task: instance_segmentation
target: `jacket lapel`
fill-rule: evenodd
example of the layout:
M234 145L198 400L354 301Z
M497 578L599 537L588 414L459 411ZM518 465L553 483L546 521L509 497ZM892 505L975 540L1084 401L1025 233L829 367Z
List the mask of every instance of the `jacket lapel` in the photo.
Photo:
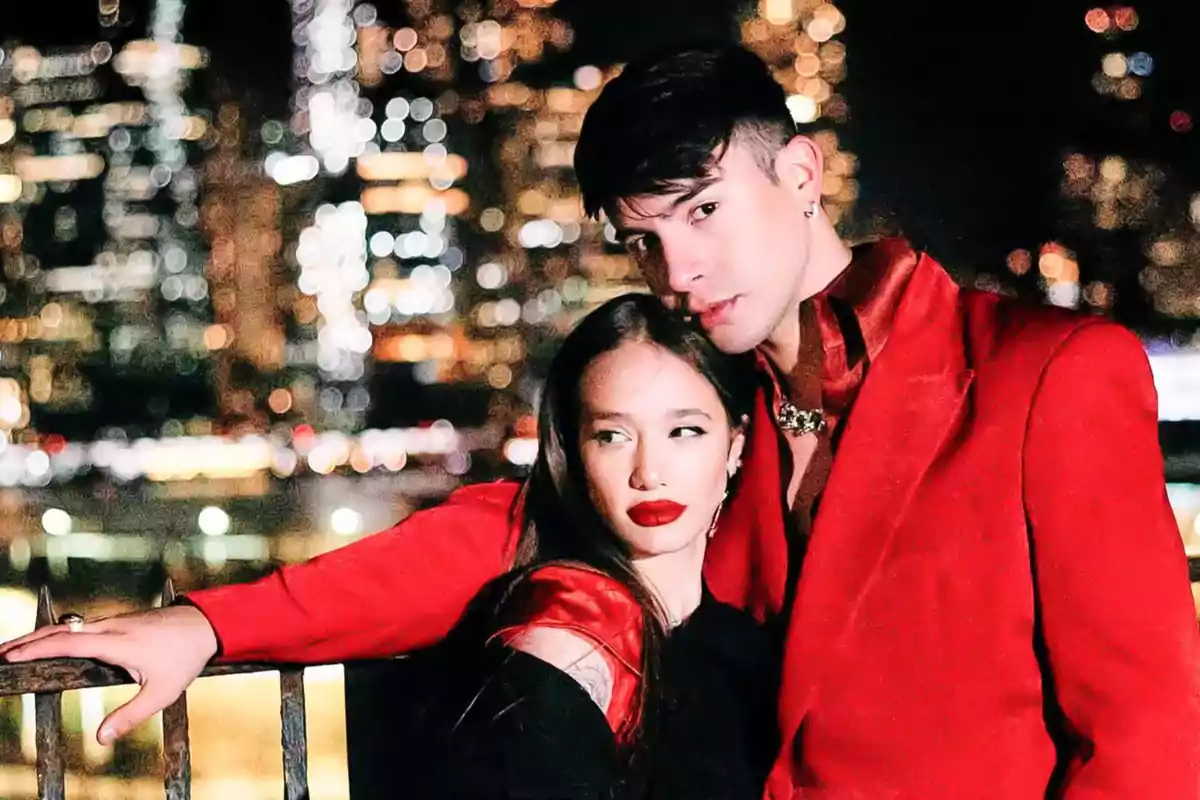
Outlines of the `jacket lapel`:
M748 610L762 623L773 619L781 612L786 590L788 565L788 546L781 481L782 470L778 434L770 408L772 391L766 380L757 396L744 457L744 466L717 534L709 544L704 566L705 578L712 593L720 600Z
M780 721L785 751L775 771L790 772L792 741L813 700L813 692L833 652L838 648L876 574L916 488L961 419L961 408L974 373L966 365L963 325L957 288L940 266L922 254L897 311L887 344L872 363L849 417L818 512L802 569L785 645ZM782 786L791 786L791 776L772 774L771 787L783 797Z

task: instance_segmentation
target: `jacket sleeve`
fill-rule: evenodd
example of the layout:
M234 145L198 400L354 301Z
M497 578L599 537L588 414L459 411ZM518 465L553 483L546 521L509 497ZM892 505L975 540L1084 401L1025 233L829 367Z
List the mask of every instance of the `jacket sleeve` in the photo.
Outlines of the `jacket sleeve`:
M1025 506L1031 530L1034 565L1049 672L1074 753L1063 780L1065 800L1195 800L1200 794L1200 708L1197 695L1198 630L1180 534L1167 501L1161 452L1158 444L1156 396L1145 352L1130 331L1108 323L1095 323L1078 328L1048 361L1035 396L1025 442Z
M314 663L389 656L423 647L442 639L485 583L509 569L515 538L510 516L518 485L502 482L461 488L439 507L417 512L394 527L303 563L284 567L255 582L187 593L186 600L201 610L211 623L219 640L221 661L265 660L298 663Z

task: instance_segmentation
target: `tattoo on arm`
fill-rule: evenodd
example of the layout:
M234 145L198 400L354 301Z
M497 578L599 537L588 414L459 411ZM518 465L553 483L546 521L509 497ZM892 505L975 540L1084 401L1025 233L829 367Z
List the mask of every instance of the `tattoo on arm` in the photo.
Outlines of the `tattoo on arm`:
M612 699L613 685L612 677L607 666L600 655L594 651L566 668L566 673L579 683L593 700L603 711L607 711Z
M609 666L596 644L570 631L546 626L532 626L513 638L508 645L538 657L558 668L578 683L601 709L607 712L612 701L614 678Z

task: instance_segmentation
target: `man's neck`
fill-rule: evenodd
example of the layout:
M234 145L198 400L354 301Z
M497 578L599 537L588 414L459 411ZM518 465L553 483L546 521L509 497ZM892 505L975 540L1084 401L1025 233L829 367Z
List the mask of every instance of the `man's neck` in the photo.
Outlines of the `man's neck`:
M781 374L789 375L796 369L802 349L804 332L801 315L800 306L829 287L851 264L853 251L838 239L836 248L831 248L827 257L811 259L795 302L778 326L759 347Z

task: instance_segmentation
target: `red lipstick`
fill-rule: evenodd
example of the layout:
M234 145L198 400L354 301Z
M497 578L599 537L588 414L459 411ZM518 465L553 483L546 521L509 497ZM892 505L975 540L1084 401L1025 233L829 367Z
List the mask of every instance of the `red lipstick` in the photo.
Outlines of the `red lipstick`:
M681 516L686 509L686 506L667 500L658 500L639 503L629 508L627 514L634 523L642 527L655 527L665 525L673 522Z

